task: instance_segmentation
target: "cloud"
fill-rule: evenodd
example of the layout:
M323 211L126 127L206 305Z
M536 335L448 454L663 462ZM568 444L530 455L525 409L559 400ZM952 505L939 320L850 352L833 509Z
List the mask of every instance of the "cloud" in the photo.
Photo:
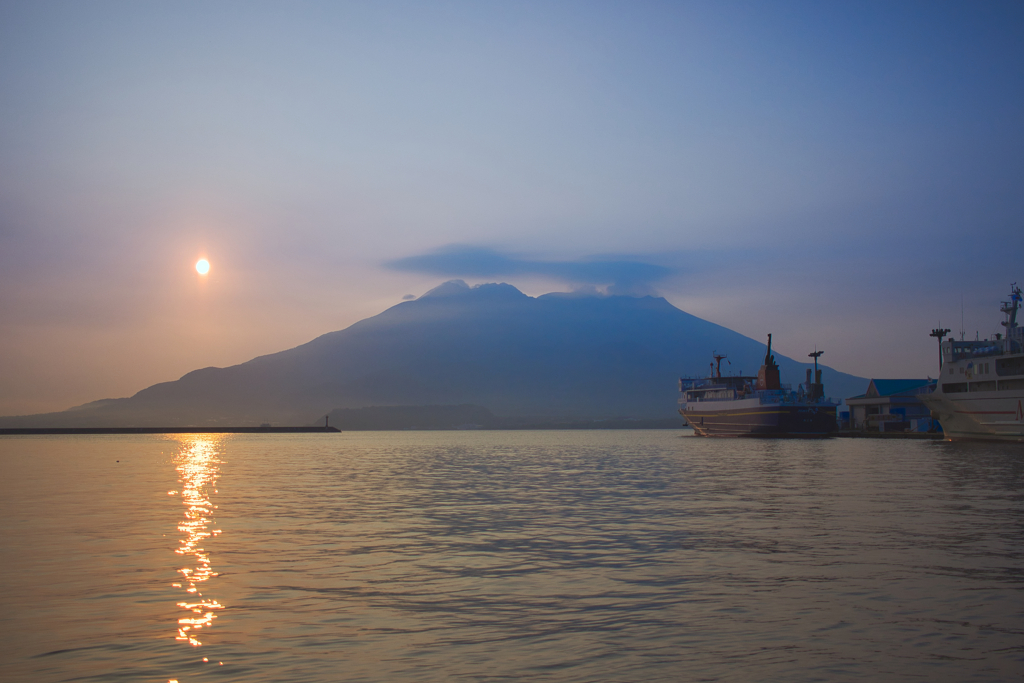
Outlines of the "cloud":
M518 258L489 248L466 245L450 245L423 255L412 256L386 262L385 266L395 270L421 273L446 277L507 277L519 275L540 275L562 280L580 288L606 287L607 294L639 296L655 293L653 284L676 272L672 268L622 257L597 257L576 261L543 261Z

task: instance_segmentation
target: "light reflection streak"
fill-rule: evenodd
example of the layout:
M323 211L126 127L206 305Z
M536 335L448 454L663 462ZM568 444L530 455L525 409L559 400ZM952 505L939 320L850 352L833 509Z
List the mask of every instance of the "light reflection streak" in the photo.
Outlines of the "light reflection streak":
M169 491L168 495L180 495L185 510L183 519L177 528L183 535L175 552L187 559L187 565L177 570L183 577L182 582L171 584L189 594L188 600L176 603L178 607L188 612L188 616L178 618L176 640L185 641L196 648L202 644L199 638L201 630L211 628L217 612L225 607L219 601L204 596L201 590L205 582L219 575L213 570L209 552L204 547L205 541L221 533L220 529L211 529L215 507L210 498L210 492L216 493L215 485L219 475L219 460L214 439L190 434L182 439L180 451L175 459L181 491Z

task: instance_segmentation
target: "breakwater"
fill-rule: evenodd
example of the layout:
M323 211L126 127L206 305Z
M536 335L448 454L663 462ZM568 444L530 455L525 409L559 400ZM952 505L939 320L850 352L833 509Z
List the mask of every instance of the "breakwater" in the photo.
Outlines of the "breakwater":
M341 433L337 427L312 426L283 426L279 427L119 427L83 428L79 427L61 428L0 428L0 435L75 435L98 434L220 434L243 433L247 434L318 433Z

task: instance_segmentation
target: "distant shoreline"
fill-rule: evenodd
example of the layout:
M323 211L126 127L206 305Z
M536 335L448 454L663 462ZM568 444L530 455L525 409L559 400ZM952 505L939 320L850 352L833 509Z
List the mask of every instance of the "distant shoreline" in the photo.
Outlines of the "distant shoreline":
M96 434L213 434L236 433L338 433L342 431L335 427L307 426L305 427L224 427L210 428L188 427L106 427L84 428L78 427L56 428L0 428L0 435L73 435Z

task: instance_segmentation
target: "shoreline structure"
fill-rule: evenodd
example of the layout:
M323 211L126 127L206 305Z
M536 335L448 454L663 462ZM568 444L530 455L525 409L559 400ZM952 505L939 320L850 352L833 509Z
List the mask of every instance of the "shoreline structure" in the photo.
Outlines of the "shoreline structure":
M85 428L74 427L60 428L0 428L0 435L72 435L95 434L194 434L252 433L341 433L340 428L325 426L300 426L298 427L219 427L215 428L183 427L107 427Z
M111 428L10 428L0 429L0 436L33 435L77 435L174 434L231 434L235 433L252 434L309 433L340 433L344 431L334 427L313 426L315 427L235 427L213 428L169 428L147 427ZM834 438L914 439L925 440L939 440L943 438L942 432L928 433L905 432L877 433L842 430L831 435ZM586 429L595 430L611 430L627 428L622 426L608 427L587 427L564 425L556 425L545 427L534 427L526 429L549 430ZM665 427L646 427L634 427L634 429L679 429L679 426ZM507 428L492 429L482 428L487 431L520 431L514 428ZM390 430L365 430L357 429L348 431L413 431L404 429ZM428 429L427 431L463 431L458 429ZM683 429L691 429L684 425Z

